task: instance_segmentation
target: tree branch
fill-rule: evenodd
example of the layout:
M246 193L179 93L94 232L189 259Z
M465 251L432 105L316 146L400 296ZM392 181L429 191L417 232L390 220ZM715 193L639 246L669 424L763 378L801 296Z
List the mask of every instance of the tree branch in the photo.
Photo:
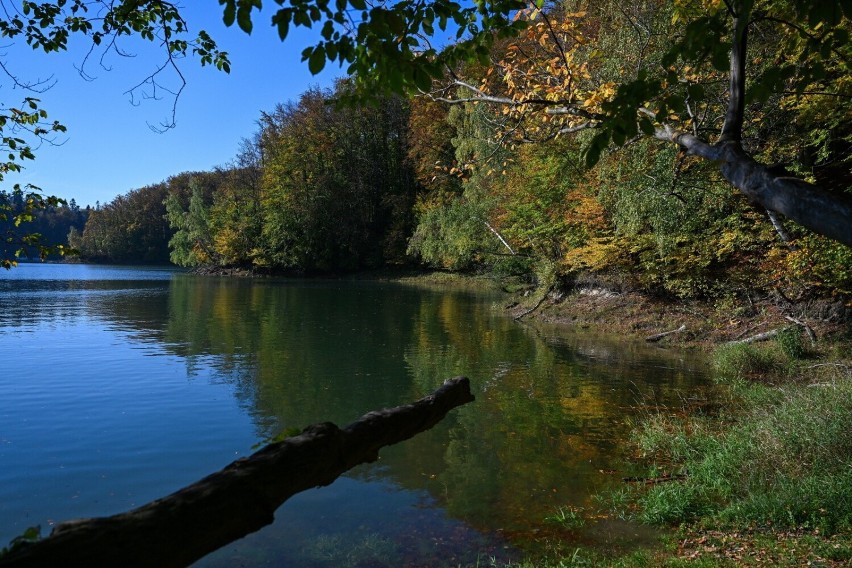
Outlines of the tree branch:
M779 213L815 232L852 247L852 201L845 196L827 191L815 185L777 171L756 161L735 141L710 144L698 137L679 130L666 123L655 129L655 138L678 144L690 153L717 163L724 178L762 208ZM654 114L646 109L639 109L643 114Z

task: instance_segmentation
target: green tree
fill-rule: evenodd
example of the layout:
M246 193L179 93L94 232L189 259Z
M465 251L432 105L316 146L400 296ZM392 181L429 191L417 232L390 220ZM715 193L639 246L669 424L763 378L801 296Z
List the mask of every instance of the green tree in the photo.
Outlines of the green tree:
M204 264L218 264L219 258L213 247L213 239L211 231L209 208L205 203L201 186L195 181L191 181L190 186L191 192L188 207L185 211L180 204L180 199L176 193L169 193L164 202L167 220L175 232L168 244L171 250L170 259L173 263L182 266L196 266Z
M502 249L514 255L512 247L505 242L494 226L498 203L492 187L502 181L488 173L506 158L506 150L488 143L493 131L489 109L483 105L471 105L452 108L446 119L451 126L454 135L451 140L453 155L452 165L437 164L441 173L449 177L420 198L418 205L418 224L409 244L409 253L418 255L423 261L434 266L459 270L465 270L494 261L493 255Z
M16 265L20 257L37 257L43 260L51 255L62 256L68 251L65 241L69 228L73 226L80 228L85 221L85 214L81 214L78 208L66 207L64 200L51 196L45 196L39 191L34 190L27 192L17 187L10 192L0 191L0 265L7 270Z
M257 134L252 140L243 140L237 157L231 167L217 171L222 178L216 187L210 213L210 220L214 249L222 264L251 266L262 258L261 239L263 221L261 207L262 196L263 152Z
M792 92L800 98L816 93L836 99L838 108L825 121L831 123L848 114L849 26L852 4L847 0L682 0L673 4L672 26L663 37L643 29L629 11L594 22L588 29L613 23L632 27L650 43L665 42L665 53L659 61L645 60L613 84L603 81L594 88L576 90L581 74L584 34L570 33L583 28L585 2L575 2L581 9L554 27L542 0L529 5L519 0L495 0L464 5L448 0L419 1L404 0L367 7L363 0L342 0L336 3L310 2L282 5L270 20L283 40L292 26L319 27L323 39L302 53L312 73L320 72L328 60L346 66L363 93L379 85L396 92L430 92L434 81L461 62L477 59L486 64L495 41L525 31L541 34L542 42L555 55L548 73L531 73L532 81L501 78L513 91L507 96L495 96L453 74L453 88L468 88L472 100L501 104L521 114L537 109L554 120L563 134L594 128L586 153L588 164L596 163L610 143L620 145L642 134L667 142L716 165L720 174L737 189L769 211L780 214L831 238L852 246L852 204L846 196L758 161L743 140L748 99L764 100L774 93ZM112 38L135 34L163 41L167 66L174 66L176 57L195 53L203 63L229 70L227 57L204 31L191 41L186 39L187 26L175 5L156 1L120 1L94 14L84 0L53 2L22 1L20 11L0 20L0 36L24 39L31 46L49 51L65 49L70 34L87 35L96 46L114 46ZM693 110L717 102L689 73L721 73L727 83L720 120L703 125ZM251 33L253 10L261 8L261 0L222 0L225 21ZM772 53L778 61L752 82L747 71L758 64L752 38L760 31L778 39ZM446 31L457 28L458 42L440 49L430 40L437 29ZM632 12L668 10L667 6L648 1ZM517 72L530 68L523 55L510 63ZM35 105L35 112L35 122L43 118Z
M407 158L407 104L399 97L384 98L379 105L355 105L340 107L331 104L332 98L346 95L351 87L341 81L334 91L314 89L305 92L298 101L280 105L262 116L259 143L263 145L262 239L264 255L255 262L282 269L330 271L350 270L401 261L412 222L411 211L416 189L415 179Z

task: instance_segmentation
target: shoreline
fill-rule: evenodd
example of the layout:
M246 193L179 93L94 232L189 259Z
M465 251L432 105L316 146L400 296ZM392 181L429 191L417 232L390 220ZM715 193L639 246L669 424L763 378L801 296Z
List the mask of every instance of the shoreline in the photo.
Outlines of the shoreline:
M621 336L665 346L709 351L717 346L749 339L758 335L792 326L800 327L815 344L840 341L852 342L852 298L839 296L833 298L816 296L794 301L779 293L745 292L744 298L729 298L712 300L688 300L658 297L639 291L623 291L603 285L577 285L568 291L553 287L543 295L541 290L529 285L515 286L491 276L407 267L392 267L337 274L272 273L249 268L198 267L190 271L196 275L247 278L313 278L333 280L372 280L436 286L448 285L502 291L505 295L503 309L509 317Z
M511 317L538 320L551 324L611 333L664 346L709 350L717 346L751 339L759 335L793 326L801 328L817 344L841 340L852 331L852 306L840 299L812 300L803 305L787 304L768 297L746 302L718 301L714 303L671 299L658 299L639 292L616 292L603 288L580 288L568 293L552 292L536 307L541 298L534 293L516 300L507 306L507 312Z

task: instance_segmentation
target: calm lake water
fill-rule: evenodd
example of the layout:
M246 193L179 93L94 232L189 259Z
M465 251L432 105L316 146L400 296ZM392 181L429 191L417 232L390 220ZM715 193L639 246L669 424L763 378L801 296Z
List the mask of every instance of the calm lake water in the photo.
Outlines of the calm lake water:
M432 391L448 378L462 374L470 377L477 400L457 410L433 430L383 452L377 463L358 467L332 485L297 495L277 510L276 523L203 559L198 566L465 566L495 558L503 561L542 551L558 540L613 550L641 545L649 540L648 529L612 519L592 519L581 529L569 530L545 519L561 507L575 507L594 517L593 493L619 484L627 469L622 442L629 432L628 420L649 407L678 406L708 383L703 361L691 354L513 322L501 312L501 295L377 282L233 279L195 276L168 269L151 268L26 264L0 276L0 546L35 524L47 535L55 523L72 518L116 514L167 494L249 454L281 430L328 420L344 426L368 411L410 402Z

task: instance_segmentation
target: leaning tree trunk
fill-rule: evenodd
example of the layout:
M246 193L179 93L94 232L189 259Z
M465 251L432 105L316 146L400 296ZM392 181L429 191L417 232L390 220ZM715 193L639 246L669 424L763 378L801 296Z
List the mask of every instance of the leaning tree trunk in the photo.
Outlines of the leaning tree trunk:
M0 559L0 567L37 567L154 566L158 568L186 566L217 549L273 522L274 511L294 494L315 487L329 485L339 476L356 465L376 461L380 448L403 441L434 426L452 409L474 400L467 378L457 377L446 382L432 394L411 404L368 413L342 430L328 422L307 427L300 435L268 445L249 457L235 461L220 471L165 497L131 511L108 517L68 521L57 526L47 538L21 547Z

